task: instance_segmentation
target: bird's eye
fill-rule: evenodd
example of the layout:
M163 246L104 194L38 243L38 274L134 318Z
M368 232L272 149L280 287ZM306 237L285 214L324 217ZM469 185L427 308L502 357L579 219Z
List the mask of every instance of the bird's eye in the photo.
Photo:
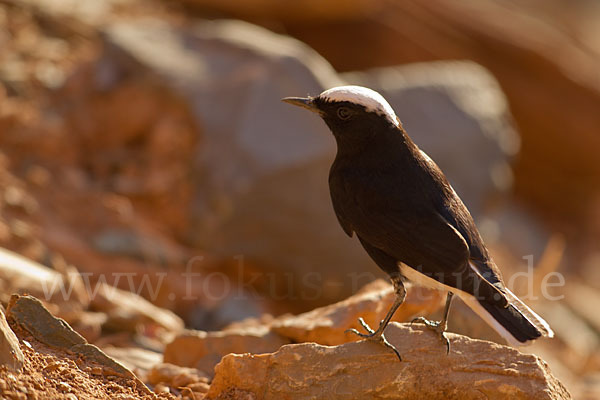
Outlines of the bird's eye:
M349 119L351 117L352 113L350 109L346 107L339 107L337 110L337 115L340 119L345 120Z

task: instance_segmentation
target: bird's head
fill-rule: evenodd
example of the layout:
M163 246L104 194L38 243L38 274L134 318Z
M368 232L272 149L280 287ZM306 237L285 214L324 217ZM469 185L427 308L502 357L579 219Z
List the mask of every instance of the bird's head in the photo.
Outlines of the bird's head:
M394 111L384 97L374 90L359 86L340 86L325 91L315 97L302 98L298 97L288 97L281 100L287 103L305 108L320 115L326 123L336 138L339 145L362 142L371 138L379 132L387 132L400 128L400 122Z

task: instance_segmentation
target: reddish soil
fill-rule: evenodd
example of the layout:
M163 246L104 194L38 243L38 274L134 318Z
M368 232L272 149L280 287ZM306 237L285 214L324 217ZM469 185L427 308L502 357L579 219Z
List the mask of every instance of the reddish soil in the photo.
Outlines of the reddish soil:
M28 332L13 324L11 327L19 339L21 349L25 356L25 365L20 373L12 372L4 367L0 367L0 398L14 400L42 400L47 399L64 400L113 399L131 400L136 399L176 399L172 394L155 394L140 383L129 378L116 376L103 372L102 367L87 361L76 354L71 354L61 349L54 349L36 340Z

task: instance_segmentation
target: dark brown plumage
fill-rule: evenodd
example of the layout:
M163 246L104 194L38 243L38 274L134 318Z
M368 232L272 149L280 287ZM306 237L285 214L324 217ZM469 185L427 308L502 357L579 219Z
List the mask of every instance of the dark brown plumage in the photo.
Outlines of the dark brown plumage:
M512 343L522 343L543 336L551 336L552 332L544 321L520 301L505 287L499 270L491 258L470 214L437 165L413 143L386 101L377 93L364 88L350 86L331 89L314 98L303 99L293 98L285 100L316 112L323 118L336 139L338 151L329 175L329 183L333 208L344 231L350 236L356 235L371 258L392 277L399 293L400 280L395 278L408 279L457 294ZM443 335L452 296L449 295L444 319L440 324L422 320ZM382 341L384 326L370 335Z

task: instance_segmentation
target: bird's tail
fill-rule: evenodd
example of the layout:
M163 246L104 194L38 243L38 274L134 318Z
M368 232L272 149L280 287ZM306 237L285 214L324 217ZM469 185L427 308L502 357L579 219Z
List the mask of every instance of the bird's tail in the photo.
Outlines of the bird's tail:
M509 290L505 288L504 290L508 303L508 307L501 307L483 299L479 300L474 297L463 292L458 293L462 300L502 336L513 346L520 346L525 344L540 337L553 337L554 334L547 322L538 315L520 300Z

